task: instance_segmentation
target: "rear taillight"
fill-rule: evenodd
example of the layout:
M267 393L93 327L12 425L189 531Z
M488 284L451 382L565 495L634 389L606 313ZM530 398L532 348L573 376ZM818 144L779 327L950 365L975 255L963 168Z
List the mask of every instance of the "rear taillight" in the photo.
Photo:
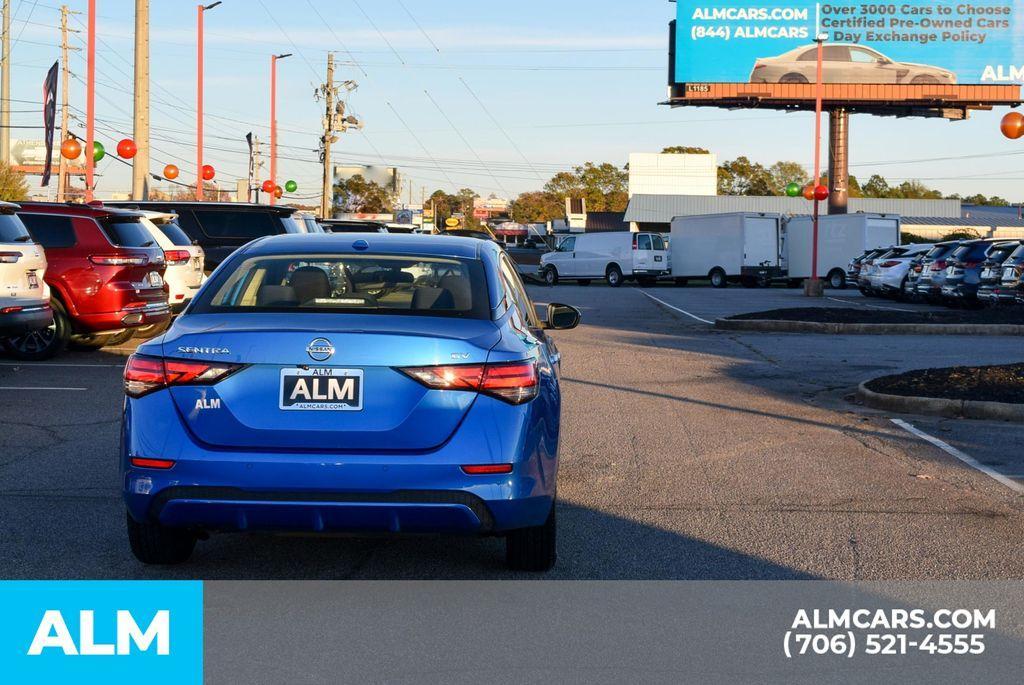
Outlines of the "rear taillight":
M639 249L638 242L638 236L634 235L632 239L632 250L637 250Z
M131 397L140 397L146 394L166 387L178 385L211 385L222 380L240 369L243 365L193 360L165 359L137 354L133 354L127 362L124 373L124 393Z
M164 251L164 255L167 265L174 265L183 264L189 262L191 256L189 252L185 250L170 250Z
M111 266L141 266L149 264L150 260L147 256L139 255L134 255L130 256L124 255L93 255L89 257L91 262L98 265Z
M537 363L533 360L507 363L456 365L404 368L396 369L430 389L441 390L470 391L489 395L513 404L522 404L536 397L538 390L538 380Z
M166 470L172 468L175 464L174 460L137 457L131 457L130 462L133 467Z
M0 263L10 264L18 262L22 255L22 253L18 252L0 252Z
M899 265L901 262L893 260L883 262L878 266L881 268L891 268Z

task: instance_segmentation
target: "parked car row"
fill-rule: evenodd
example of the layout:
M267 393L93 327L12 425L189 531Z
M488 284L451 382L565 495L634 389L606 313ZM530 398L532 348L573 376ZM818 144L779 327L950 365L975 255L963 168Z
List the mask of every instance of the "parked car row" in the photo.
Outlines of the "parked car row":
M915 244L870 250L850 262L847 277L867 296L886 296L911 301L917 300L954 306L975 307L1005 304L1024 304L1024 240L975 239L946 241L933 244Z

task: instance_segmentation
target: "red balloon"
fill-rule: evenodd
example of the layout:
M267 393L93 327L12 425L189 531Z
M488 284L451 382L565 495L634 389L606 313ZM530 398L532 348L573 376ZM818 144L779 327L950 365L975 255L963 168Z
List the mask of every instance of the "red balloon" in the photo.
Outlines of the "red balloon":
M274 197L278 199L282 197L283 193L283 189L279 185L275 187L274 192Z
M268 180L264 181L261 186L262 190L266 193L273 193L275 190L275 184L272 180Z
M815 187L811 184L807 184L802 190L802 194L805 199L812 202L815 198Z
M827 187L822 185L819 185L814 188L813 193L814 199L820 201L824 201L828 199L829 195L829 191Z
M1017 112L1011 112L1003 117L1000 127L1003 134L1007 138L1015 140L1024 137L1024 114Z
M126 138L119 141L116 148L118 156L125 159L132 159L137 153L138 149L133 140Z
M209 181L214 179L215 175L215 170L213 166L209 165L203 165L202 170L202 176L203 180Z
M177 166L173 164L169 164L164 167L163 176L167 179L172 180L176 179L179 175L179 170Z
M80 143L75 138L67 138L61 145L61 153L63 157L69 160L77 159L81 154L82 148Z

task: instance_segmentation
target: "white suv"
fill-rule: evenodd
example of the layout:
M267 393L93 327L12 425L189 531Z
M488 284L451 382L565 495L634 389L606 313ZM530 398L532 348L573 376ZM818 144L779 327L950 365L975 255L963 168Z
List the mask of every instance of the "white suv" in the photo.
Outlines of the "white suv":
M141 223L164 253L166 264L164 279L168 288L168 300L173 313L180 313L191 300L205 281L203 249L194 243L177 224L177 215L173 213L141 210L142 218ZM169 326L169 320L165 323L140 328L135 331L135 337L149 338L161 332Z
M0 202L0 343L8 337L32 336L52 325L53 318L49 303L50 299L50 290L44 279L47 264L43 248L34 242L21 220L14 212L20 208L13 203Z

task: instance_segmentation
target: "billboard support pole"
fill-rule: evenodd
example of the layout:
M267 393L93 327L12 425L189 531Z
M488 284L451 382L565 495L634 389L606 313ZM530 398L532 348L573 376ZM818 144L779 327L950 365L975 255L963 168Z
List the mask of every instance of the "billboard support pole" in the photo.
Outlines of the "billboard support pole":
M817 48L817 57L815 91L816 96L815 119L814 156L812 188L816 188L820 183L821 118L823 106L823 54L824 36L819 34L816 38ZM819 209L819 201L816 197L813 201L812 272L810 280L805 284L804 295L812 297L823 297L823 288L818 276Z
M829 129L829 205L828 214L847 214L849 179L849 110L842 108L836 108L829 111L830 124Z

